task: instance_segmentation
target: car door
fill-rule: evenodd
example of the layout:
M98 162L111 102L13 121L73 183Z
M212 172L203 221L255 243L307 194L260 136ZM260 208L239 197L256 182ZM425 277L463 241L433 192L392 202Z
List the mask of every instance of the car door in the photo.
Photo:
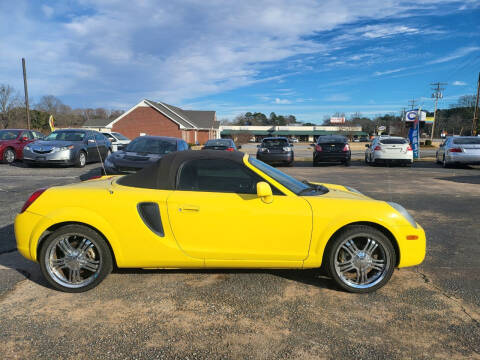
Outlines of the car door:
M445 150L447 146L448 142L449 139L445 139L444 141L439 147L437 151L437 157L438 161L442 161L443 159L444 153L445 155Z
M92 132L87 132L85 138L86 138L85 142L87 150L87 161L90 162L94 162L99 161L99 157L97 147L95 140L94 133Z
M106 156L108 150L107 141L106 137L100 133L98 132L94 132L94 134L97 146L98 146L98 153L99 151L103 160Z
M15 143L15 147L16 157L17 159L21 159L23 156L23 149L27 144L32 142L34 139L32 133L29 131L22 131L20 135L17 139Z
M312 213L308 202L301 197L283 194L274 188L274 200L268 204L256 195L256 184L263 179L243 165L225 159L198 159L182 164L177 177L177 187L167 201L169 220L176 240L183 251L193 257L214 260L283 261L301 261L307 257L311 237Z

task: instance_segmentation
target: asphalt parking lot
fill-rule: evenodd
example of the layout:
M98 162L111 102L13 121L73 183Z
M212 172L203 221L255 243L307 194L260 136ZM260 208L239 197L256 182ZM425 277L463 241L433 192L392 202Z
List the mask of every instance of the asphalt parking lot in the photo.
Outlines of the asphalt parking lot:
M309 162L297 162L294 167L281 169L299 178L351 186L374 198L397 202L405 206L426 230L428 242L426 259L420 267L397 270L388 284L374 294L354 295L337 290L329 280L311 271L151 270L116 270L98 287L83 294L66 294L51 289L41 275L38 265L23 259L15 249L12 221L25 200L37 188L76 182L101 173L98 163L83 168L26 168L18 164L14 166L0 165L0 349L2 359L26 359L133 358L140 359L167 358L210 359L214 358L255 359L344 359L451 359L480 358L480 167L444 169L430 162L417 162L412 168L394 167L368 167L355 160L350 167L332 165L313 168Z

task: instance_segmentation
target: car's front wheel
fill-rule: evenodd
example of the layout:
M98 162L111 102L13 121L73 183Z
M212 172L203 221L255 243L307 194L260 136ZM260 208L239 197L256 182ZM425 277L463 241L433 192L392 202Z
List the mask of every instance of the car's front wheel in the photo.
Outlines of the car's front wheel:
M113 265L112 255L106 242L97 232L90 228L80 225L68 225L58 229L50 234L41 245L39 253L39 260L41 269L44 276L53 287L59 290L67 292L81 292L86 291L96 286L112 271Z
M357 293L366 293L375 291L387 283L392 275L396 261L396 253L390 240L381 232L375 228L363 225L351 225L342 230L329 244L326 251L326 258L328 271L335 282L339 287L347 291Z
M75 166L79 168L83 168L86 165L87 159L86 153L84 151L80 151L77 156L77 158L75 162Z
M16 155L15 157L15 152L13 149L9 148L5 150L3 156L5 162L9 164L11 164L15 161Z

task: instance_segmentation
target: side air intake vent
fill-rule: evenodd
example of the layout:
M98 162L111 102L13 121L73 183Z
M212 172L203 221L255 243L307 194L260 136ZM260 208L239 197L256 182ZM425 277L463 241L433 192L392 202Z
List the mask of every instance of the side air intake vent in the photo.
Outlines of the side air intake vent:
M137 205L137 209L141 218L145 224L148 228L159 236L164 237L164 231L162 223L158 204L154 202L142 202Z

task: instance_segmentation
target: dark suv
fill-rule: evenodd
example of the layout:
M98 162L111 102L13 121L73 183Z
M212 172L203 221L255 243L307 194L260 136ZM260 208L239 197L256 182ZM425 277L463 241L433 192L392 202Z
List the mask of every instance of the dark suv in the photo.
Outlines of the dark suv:
M256 158L266 163L281 163L286 164L289 166L293 163L294 159L293 145L289 143L288 139L283 137L267 137L269 138L264 138L262 142L258 147Z
M338 162L342 163L347 166L351 165L350 164L351 158L351 150L346 137L338 135L330 135L326 136L320 136L315 144L311 144L314 146L313 159L313 166L317 166L321 162Z

